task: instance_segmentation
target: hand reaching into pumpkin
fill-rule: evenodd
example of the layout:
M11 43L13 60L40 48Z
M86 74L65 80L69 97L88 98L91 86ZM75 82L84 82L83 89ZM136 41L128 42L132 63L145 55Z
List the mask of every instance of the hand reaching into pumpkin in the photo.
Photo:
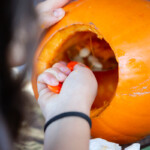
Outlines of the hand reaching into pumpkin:
M81 64L76 64L72 73L71 71L64 62L60 62L55 64L50 68L43 73L38 77L38 88L39 96L38 101L40 105L41 109L46 120L46 122L53 117L62 113L66 112L75 111L84 113L89 116L91 106L96 96L97 90L97 84L96 79L91 70L85 66ZM79 150L85 150L89 149L90 130L88 123L84 119L77 117L68 117L63 119L60 119L48 126L45 133L44 150L49 150L50 148L54 150L62 149L63 150L70 150L70 149L74 150L78 149ZM63 85L59 94L56 94L49 90L48 85L57 86L59 82L63 82Z
M65 11L60 7L62 7L70 1L71 0L46 0L46 1L39 3L36 8L39 18L41 28L44 29L49 27L53 25L59 21L65 16Z
M80 64L79 64L74 67L74 71L72 72L68 69L66 64L64 62L60 62L53 65L53 67L47 70L38 77L38 87L39 97L38 101L39 103L44 116L45 116L46 121L50 119L52 117L60 113L68 111L80 111L85 113L89 116L90 109L93 102L95 98L97 91L97 83L95 77L90 69L88 69L82 65ZM61 90L60 94L56 94L52 92L48 89L47 85L56 86L60 83L58 82L64 82Z

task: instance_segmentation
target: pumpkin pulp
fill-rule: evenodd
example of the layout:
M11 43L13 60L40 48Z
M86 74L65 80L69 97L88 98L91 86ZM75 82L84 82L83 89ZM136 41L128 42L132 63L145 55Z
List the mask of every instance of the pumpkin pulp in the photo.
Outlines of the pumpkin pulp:
M98 84L98 90L96 98L92 106L91 113L91 118L98 116L109 104L113 97L115 93L117 87L118 79L118 64L116 60L115 55L108 43L103 39L100 39L96 33L87 30L79 31L78 30L71 35L68 35L63 43L61 43L61 48L59 47L56 49L57 53L55 53L56 56L51 59L49 63L50 63L48 67L52 66L55 63L59 61L66 61L64 62L77 61L83 63L90 68L93 72L97 80ZM92 56L93 56L102 64L102 68L97 68L93 67L92 63L88 62L88 58ZM90 52L89 56L82 58L79 56L80 52L83 48L87 48ZM74 28L78 29L82 29L82 25L74 25ZM44 49L46 49L49 47L47 43L47 46L45 46L42 53L44 52ZM78 57L78 60L75 59ZM66 32L64 29L64 33ZM85 28L84 25L83 28Z
M98 116L109 104L113 97L115 93L118 81L118 64L115 58L115 55L108 43L103 39L99 39L95 33L88 31L84 31L80 32L77 32L70 36L68 38L61 46L61 48L62 54L61 52L57 55L61 55L62 59L61 60L68 62L73 61L77 61L83 63L90 68L93 72L97 80L98 84L98 90L96 98L92 106L91 113L91 118ZM102 64L102 68L97 68L93 66L93 62L88 61L90 57L92 57L96 58L98 62ZM89 55L86 56L88 57L84 57L80 56L80 50L81 52L84 48L88 49L90 51ZM58 58L56 58L57 60L58 62ZM54 61L55 63L55 58Z

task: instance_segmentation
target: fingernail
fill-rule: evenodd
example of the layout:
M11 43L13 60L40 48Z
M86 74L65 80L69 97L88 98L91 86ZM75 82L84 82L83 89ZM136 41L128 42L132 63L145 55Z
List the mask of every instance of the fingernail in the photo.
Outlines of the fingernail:
M69 68L65 67L61 67L60 69L61 71L67 73L65 74L70 74L70 72L71 72Z
M58 73L58 76L60 80L64 80L66 77L64 74L60 73Z
M61 8L59 8L53 11L53 15L57 18L62 18L64 15L64 10Z

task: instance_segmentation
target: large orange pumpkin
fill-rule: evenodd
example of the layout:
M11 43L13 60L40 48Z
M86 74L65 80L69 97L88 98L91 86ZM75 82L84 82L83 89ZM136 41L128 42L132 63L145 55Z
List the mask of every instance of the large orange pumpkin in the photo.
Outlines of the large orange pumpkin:
M99 40L101 48L96 52L96 56L100 55L106 59L114 57L118 63L118 67L114 69L95 73L99 84L98 95L91 109L92 127L91 133L93 138L99 137L122 144L130 143L138 140L150 134L150 2L146 0L78 0L65 7L66 15L64 19L48 30L37 50L34 58L34 62L32 82L35 95L38 99L37 86L37 76L56 62L60 60L67 60L66 55L66 50L71 46L85 41L88 36L97 38ZM107 45L109 49L107 49L102 45Z

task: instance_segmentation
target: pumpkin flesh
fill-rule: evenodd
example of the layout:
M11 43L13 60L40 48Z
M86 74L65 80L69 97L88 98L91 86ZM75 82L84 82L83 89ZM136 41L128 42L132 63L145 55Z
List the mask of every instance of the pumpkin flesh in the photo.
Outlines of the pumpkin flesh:
M99 87L103 84L105 93L98 96L107 97L107 101L99 99L94 102L91 112L92 124L93 124L91 132L93 137L99 137L122 144L130 143L138 140L150 134L150 108L149 110L150 103L149 99L150 99L150 58L150 25L150 3L145 0L128 0L124 1L118 0L110 1L112 0L80 0L65 7L67 14L65 18L56 25L54 26L48 31L36 52L34 62L32 84L33 82L33 87L36 97L38 97L36 84L38 75L48 68L54 63L60 60L64 60L69 61L69 58L65 57L68 48L74 44L71 39L75 38L82 32L91 32L88 34L96 34L96 36L102 43L103 39L110 46L111 50L106 56L109 58L113 56L118 63L116 69L105 71L107 72L95 72L99 83ZM109 91L107 85L112 85L113 89L110 95L106 93ZM81 39L77 38L75 42L79 43ZM111 79L115 77L115 81Z

